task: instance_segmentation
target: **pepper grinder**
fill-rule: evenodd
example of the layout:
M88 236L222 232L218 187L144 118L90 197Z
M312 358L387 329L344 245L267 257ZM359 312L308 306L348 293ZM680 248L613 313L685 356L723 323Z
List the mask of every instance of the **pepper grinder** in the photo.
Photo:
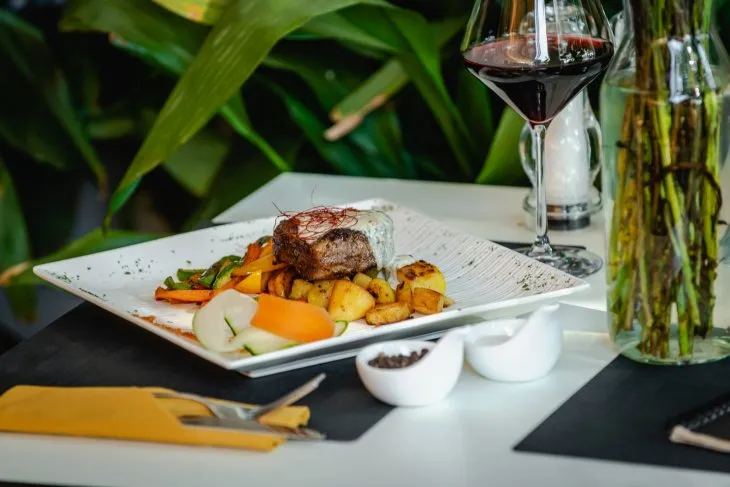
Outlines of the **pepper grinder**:
M601 166L601 153L602 133L589 101L587 92L584 88L553 120L546 133L544 182L546 191L548 227L555 230L574 230L590 226L590 217L602 208L601 194L593 184ZM519 148L523 168L533 184L533 188L524 199L523 207L529 213L534 214L536 205L534 190L535 161L529 127L526 123L521 134Z

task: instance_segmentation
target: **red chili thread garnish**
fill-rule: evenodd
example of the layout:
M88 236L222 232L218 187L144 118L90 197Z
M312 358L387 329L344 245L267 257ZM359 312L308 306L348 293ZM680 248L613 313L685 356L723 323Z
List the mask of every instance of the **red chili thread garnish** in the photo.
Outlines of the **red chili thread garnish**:
M322 235L333 229L350 227L358 221L357 216L358 210L351 208L336 208L320 206L300 212L286 212L280 211L280 216L292 220L297 224L300 237L306 239L313 239Z

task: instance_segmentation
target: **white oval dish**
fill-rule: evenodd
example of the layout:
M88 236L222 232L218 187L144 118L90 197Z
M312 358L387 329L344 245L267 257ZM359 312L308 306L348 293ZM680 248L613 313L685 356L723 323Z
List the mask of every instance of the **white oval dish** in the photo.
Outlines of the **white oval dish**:
M522 382L534 380L546 376L555 365L562 350L562 329L554 314L560 305L555 304L538 309L527 318L517 319L502 319L468 327L465 331L465 353L467 361L477 373L489 379L506 382Z
M359 376L366 389L374 396L384 402L392 405L413 407L430 405L443 399L451 392L457 382L463 366L464 354L463 330L454 330L445 335L437 342L408 340L381 342L364 348L356 357L356 365ZM425 356L410 366L398 369L388 369L371 366L367 363L382 352L388 355L408 355L414 351L418 353L424 348L430 351Z

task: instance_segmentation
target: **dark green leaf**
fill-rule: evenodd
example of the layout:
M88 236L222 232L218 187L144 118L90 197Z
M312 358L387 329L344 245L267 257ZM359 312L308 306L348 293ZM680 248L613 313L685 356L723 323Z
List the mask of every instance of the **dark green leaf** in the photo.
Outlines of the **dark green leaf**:
M164 168L184 187L194 195L200 198L206 194L219 171L229 151L229 140L219 133L211 130L203 130L182 146L164 163Z
M403 145L400 123L395 111L391 109L377 111L366 117L362 124L349 135L350 139L367 154L375 160L383 160L382 164L377 165L382 168L379 175L389 177L413 178L416 176L411 156L405 149Z
M213 183L210 190L199 207L183 226L184 231L192 230L199 224L210 220L242 199L278 175L277 169L266 163L263 154L257 153L244 157L229 157ZM287 155L288 160L293 160L293 154L286 154L296 146L291 142L284 142L275 146L277 151Z
M369 33L361 29L356 21L354 22L347 17L338 12L333 12L328 14L322 15L314 18L305 24L301 29L301 31L314 34L324 38L330 38L352 43L365 48L379 50L392 53L397 52L393 44L385 42L380 38Z
M520 135L525 123L523 118L510 108L506 106L491 144L490 149L483 167L476 180L478 184L511 184L523 182L526 178L520 160L518 150Z
M399 60L408 73L412 81L428 105L441 128L449 144L463 175L467 177L472 173L471 162L472 154L475 150L472 142L468 136L460 115L454 116L456 112L450 99L447 101L444 97L443 87L428 74L422 64L411 54L404 54L399 56Z
M60 23L61 31L96 31L110 33L110 39L113 44L138 56L154 66L162 68L171 73L181 75L193 61L198 50L204 41L209 29L203 26L191 23L155 5L149 0L109 0L102 2L95 0L73 0L68 3Z
M0 272L17 263L26 260L30 257L30 249L26 224L14 185L10 174L0 158Z
M329 111L336 102L361 83L365 73L360 67L360 63L350 63L343 60L335 65L328 60L332 58L328 53L318 52L314 56L311 49L289 44L277 46L267 58L265 62L267 66L288 70L300 76L313 91L324 110ZM378 169L373 173L391 177L413 177L414 173L410 159L405 151L400 135L400 125L395 111L389 110L371 120L367 120L350 133L350 140L364 152L368 160L366 164ZM321 140L321 134L315 142L315 147L341 137L333 137L332 130L327 130L324 135L325 141ZM298 118L296 123L303 124L302 118ZM324 157L329 160L329 156L325 152ZM315 135L310 132L310 138Z
M30 154L34 159L61 167L72 167L77 165L77 161L85 160L96 177L100 190L105 191L107 182L105 171L84 133L73 107L66 82L43 38L41 32L7 11L0 9L0 64L2 71L0 78L0 105L2 109L0 120L0 136L17 149Z
M440 46L455 34L462 23L462 19L448 19L439 25L431 26L418 13L400 9L379 9L367 6L357 6L342 11L342 16L372 36L381 39L399 52L393 61L386 65L385 70L380 72L349 99L343 100L331 115L335 121L342 115L340 126L335 132L340 135L358 124L365 114L376 108L411 79L432 111L448 142L465 177L470 177L472 170L471 164L477 152L475 145L469 136L468 128L447 91L441 74L440 55ZM343 102L347 102L347 113L343 109ZM345 118L349 112L353 119Z
M1 284L15 286L23 286L44 283L32 273L32 268L37 265L63 260L122 247L156 239L164 235L148 234L128 231L110 230L104 235L101 229L96 229L82 237L68 244L56 252L39 259L30 261L23 272L10 278L7 282Z
M407 73L397 58L393 57L386 62L383 66L336 105L330 115L333 121L339 121L351 115L361 118L374 109L380 106L410 81ZM450 18L439 22L431 23L430 27L439 46L442 46L455 35L464 22L464 18Z
M399 15L390 11L384 12L390 19L411 51L399 55L399 59L408 73L414 84L426 101L445 135L449 144L464 175L469 178L472 173L471 161L477 151L474 143L469 136L467 127L447 91L441 74L440 55L440 49L426 22L420 16L412 15Z
M30 258L30 249L26 224L11 177L4 164L0 158L0 275L7 269ZM24 286L6 289L6 295L14 313L19 319L29 321L34 318L36 309L35 304L35 290L31 287Z
M185 142L207 122L216 110L233 96L263 60L277 41L303 25L312 18L355 4L358 0L282 0L275 2L268 0L236 0L230 4L206 39L195 60L183 75L165 104L156 122L119 185L118 193L128 193L127 187L166 159L181 144ZM120 209L118 205L110 208L110 214ZM117 203L123 203L123 198L116 198Z
M268 67L288 71L302 78L312 90L323 109L328 110L354 86L360 82L360 76L353 72L350 65L342 60L336 64L331 62L331 59L319 52L314 51L308 46L295 43L280 43L267 57L263 63Z
M361 152L354 150L346 141L336 141L332 142L325 140L323 136L326 126L311 109L287 91L269 82L269 87L278 94L284 103L292 119L301 129L323 158L342 174L358 176L372 175L373 168L369 166L367 158Z
M109 32L113 44L138 56L154 66L162 68L170 73L178 76L182 75L194 60L209 31L207 27L194 24L169 12L147 0L110 0L103 2L92 0L75 0L70 3L65 12L61 24L61 29L82 31L89 30ZM254 129L249 120L239 93L233 93L228 103L220 107L221 114L235 130L255 145L282 171L290 170L290 166ZM111 209L113 213L126 202L133 192L133 188L127 191L119 191L112 199Z
M481 147L487 148L492 138L494 131L494 125L489 94L489 90L478 80L465 69L461 69L458 75L457 97L456 102L467 126L469 127L473 140L478 141Z
M88 128L89 135L92 139L99 140L105 140L114 139L136 134L138 130L137 121L135 118L124 115L116 115L103 113L98 116L94 117L89 121Z
M330 115L333 120L339 121L351 115L355 115L361 118L374 109L380 106L409 82L409 78L402 65L397 58L393 58L388 61L374 74L333 108Z

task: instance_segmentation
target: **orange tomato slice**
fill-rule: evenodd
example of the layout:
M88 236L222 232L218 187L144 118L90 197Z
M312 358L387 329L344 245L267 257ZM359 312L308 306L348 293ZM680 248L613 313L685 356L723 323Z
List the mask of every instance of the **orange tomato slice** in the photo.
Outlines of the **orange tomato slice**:
M286 339L302 343L316 341L329 338L334 336L335 323L325 309L304 302L289 300L267 294L260 294L257 311L251 321L252 325Z

